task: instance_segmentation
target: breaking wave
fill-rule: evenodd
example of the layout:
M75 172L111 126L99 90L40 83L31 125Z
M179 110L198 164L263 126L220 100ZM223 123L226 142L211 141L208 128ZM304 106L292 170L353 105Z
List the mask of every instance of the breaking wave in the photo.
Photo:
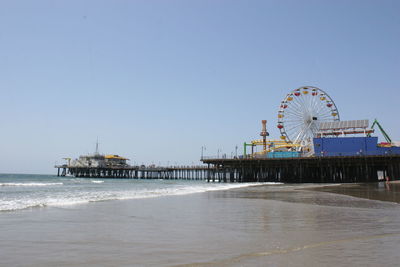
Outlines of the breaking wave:
M91 183L99 184L100 188L90 191L83 186L75 190L67 189L66 185L64 190L50 191L46 190L42 191L34 191L30 194L19 196L15 196L7 199L0 196L0 211L12 211L32 208L53 206L54 207L59 207L103 201L116 200L122 200L152 198L167 196L184 195L210 191L225 190L263 184L261 183L227 184L161 184L154 188L142 188L134 187L127 189L122 189L123 187L114 188L109 188L102 184L105 181L91 180ZM3 183L2 186L38 186L61 185L64 183ZM263 183L266 184L275 184L273 183Z
M38 183L33 182L29 183L0 183L0 186L24 186L28 187L41 186L48 186L63 185L63 183Z
M99 183L104 183L104 181L100 180L91 180L92 183L101 184Z

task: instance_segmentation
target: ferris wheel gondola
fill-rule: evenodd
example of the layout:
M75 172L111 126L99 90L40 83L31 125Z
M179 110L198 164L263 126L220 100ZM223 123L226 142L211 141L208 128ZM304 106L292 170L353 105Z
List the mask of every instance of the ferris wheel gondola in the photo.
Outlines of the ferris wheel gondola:
M277 128L280 130L281 138L282 139L289 143L300 144L304 146L309 145L319 128L319 122L339 121L340 119L338 110L332 98L324 91L316 87L309 86L305 86L296 89L289 93L281 102L278 113L278 123Z

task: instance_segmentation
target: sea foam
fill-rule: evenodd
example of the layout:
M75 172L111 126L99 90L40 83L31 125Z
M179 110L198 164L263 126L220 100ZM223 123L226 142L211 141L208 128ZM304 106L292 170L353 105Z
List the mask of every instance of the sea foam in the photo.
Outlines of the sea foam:
M63 185L63 183L40 183L32 182L29 182L25 183L0 183L0 186L30 186L28 187L35 186L50 186L59 185Z
M6 194L0 197L0 211L9 211L49 206L56 207L62 207L93 202L116 200L122 200L152 198L159 197L184 195L203 192L221 190L225 190L265 184L281 184L279 183L251 183L229 184L211 183L171 182L171 183L159 181L151 182L138 182L114 181L111 183L105 183L101 180L83 180L89 184L77 184L75 180L63 183L58 183L0 183L3 188L7 186L13 187L27 186L33 188L24 195L10 194L8 198ZM98 184L98 187L88 187L86 186L93 183ZM54 186L56 185L65 185L62 187L50 187L51 189L42 186ZM43 187L43 189L34 189L34 186ZM7 190L3 192L7 194Z

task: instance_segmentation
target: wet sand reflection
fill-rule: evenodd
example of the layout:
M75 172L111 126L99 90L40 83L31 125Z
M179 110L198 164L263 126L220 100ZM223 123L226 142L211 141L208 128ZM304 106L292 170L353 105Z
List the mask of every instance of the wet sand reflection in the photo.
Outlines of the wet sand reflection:
M336 186L317 187L310 189L317 191L333 193L341 194L355 197L367 199L400 203L400 181L395 181L393 182L381 182L377 183L355 184L344 184Z

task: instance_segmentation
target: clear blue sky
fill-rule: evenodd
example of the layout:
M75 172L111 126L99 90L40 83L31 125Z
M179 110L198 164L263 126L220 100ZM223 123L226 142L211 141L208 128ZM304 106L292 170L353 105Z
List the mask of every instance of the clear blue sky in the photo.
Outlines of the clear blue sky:
M90 1L27 1L1 0L0 5L0 90L1 94L0 117L0 172L35 173L56 173L52 166L63 157L74 157L94 151L97 136L100 142L100 152L124 155L139 163L190 164L199 162L201 146L206 146L205 155L217 155L217 148L230 155L235 146L259 137L261 119L267 119L271 136L280 136L276 127L278 105L283 97L291 90L304 85L316 86L328 92L338 105L342 120L378 118L394 140L400 140L399 110L400 82L400 1L326 1L186 0L174 1L128 0Z

